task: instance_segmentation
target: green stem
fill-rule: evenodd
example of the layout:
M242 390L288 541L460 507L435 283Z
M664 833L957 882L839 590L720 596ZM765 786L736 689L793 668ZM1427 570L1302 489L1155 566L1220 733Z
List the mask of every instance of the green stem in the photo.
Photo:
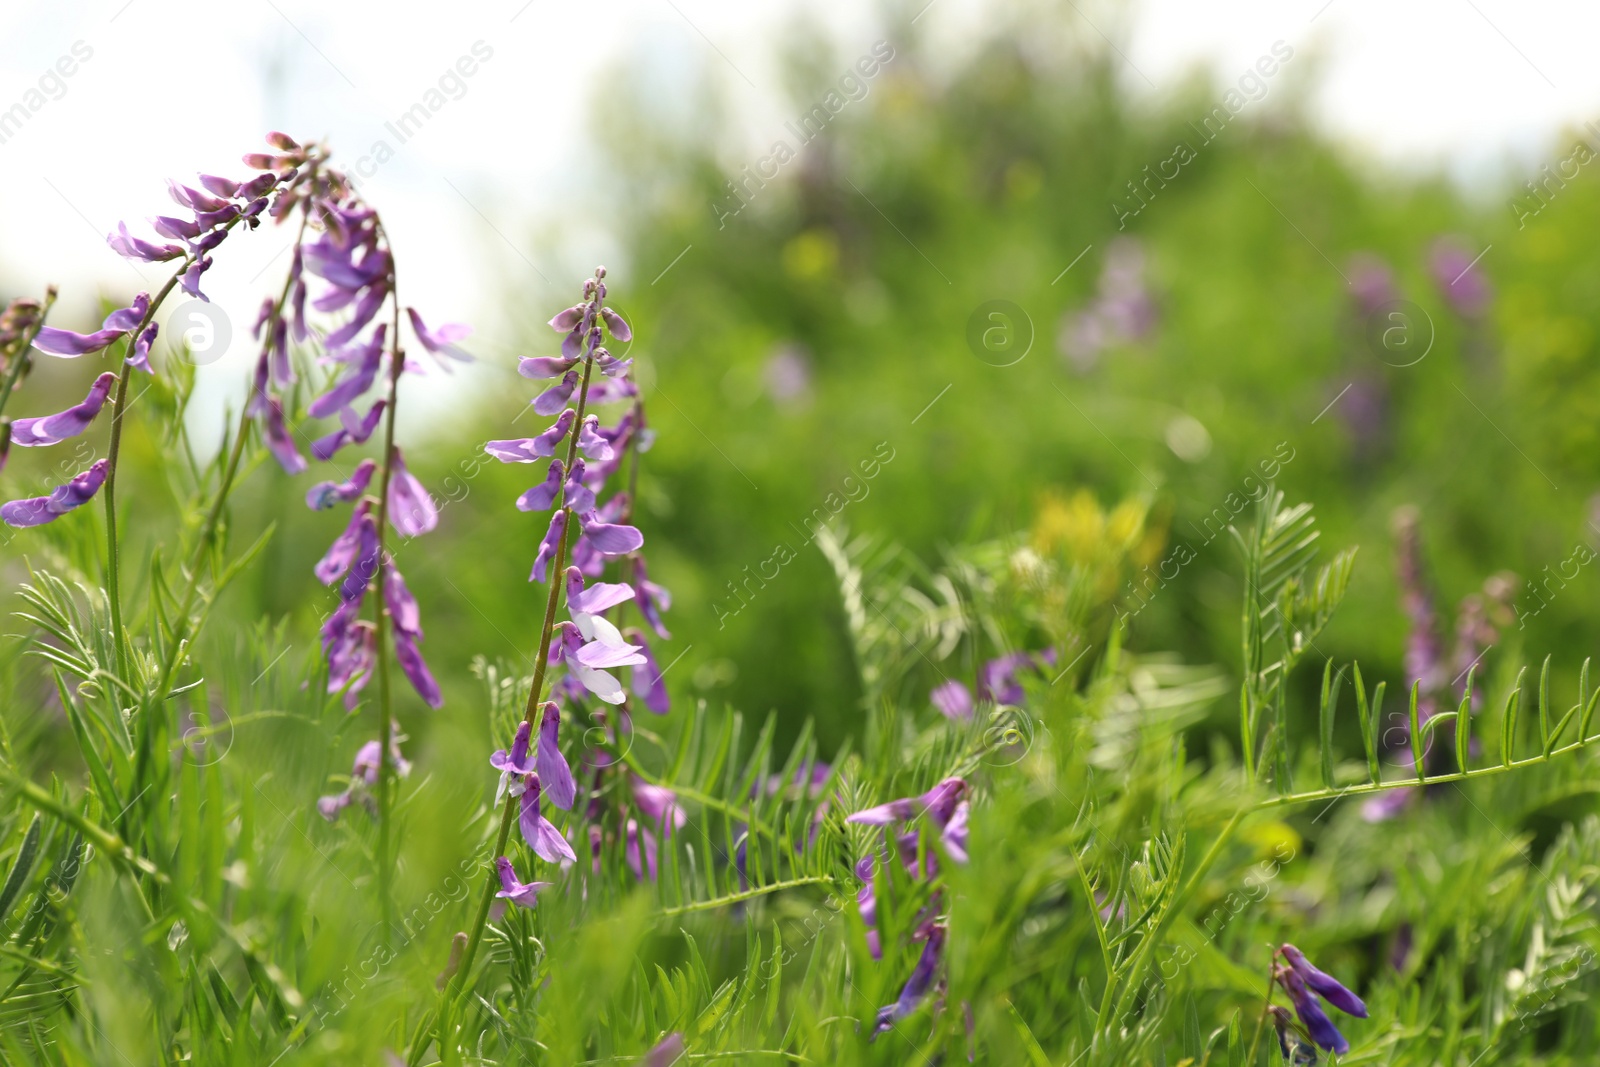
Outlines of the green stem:
M54 286L50 286L47 290L36 321L21 334L14 346L12 360L3 384L0 388L0 415L2 415L11 395L20 379L22 371L30 362L29 351L33 341L45 323L45 319L57 297L57 292Z
M493 858L503 855L518 808L517 798L507 796L493 850L490 855L485 886L458 969L445 989L437 1031L443 1063L455 1061L453 1007L464 987L480 944L494 896L497 875L493 866ZM562 483L560 506L566 517L564 530L548 575L550 585L537 656L524 714L524 722L533 723L543 692L550 644L563 586L563 574L575 516L564 500L565 487ZM576 459L594 360L591 347L585 355L577 408L569 439L565 470L570 472ZM592 298L597 318L600 299L598 293Z
M387 565L388 502L395 457L394 441L399 380L404 368L404 354L400 346L400 308L392 253L389 280L393 314L390 343L390 370L383 450L384 465L380 483L377 521L378 529L378 559L375 577L377 600L375 611L376 670L379 694L380 732L380 759L377 784L378 832L377 864L380 905L383 921L383 944L388 945L393 926L391 800L393 720L389 671L387 633L389 621L383 598L383 590Z

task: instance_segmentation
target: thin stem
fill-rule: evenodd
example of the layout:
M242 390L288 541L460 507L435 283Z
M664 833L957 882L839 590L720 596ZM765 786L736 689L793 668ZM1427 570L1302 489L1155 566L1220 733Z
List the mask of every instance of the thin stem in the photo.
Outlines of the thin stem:
M503 855L518 805L517 799L508 796L504 806L483 892L458 969L446 988L437 1032L442 1060L449 1062L455 1059L453 1007L465 984L481 941L489 910L493 903L496 879L492 858ZM559 506L566 516L564 529L548 574L550 586L537 655L523 720L533 724L543 693L549 650L563 586L563 576L575 513L565 503L565 481L559 488ZM578 440L582 428L594 359L592 343L585 355L577 408L569 439L565 471L570 472L577 458ZM592 299L597 314L601 300L597 292Z
M1266 1018L1270 1012L1274 990L1273 974L1276 961L1275 952L1269 956L1266 988L1263 1009L1254 1032L1245 1061L1246 1064L1254 1064L1256 1052L1264 1029Z
M57 292L54 286L50 286L47 290L36 321L20 334L13 350L13 357L4 382L0 389L0 414L2 414L21 376L21 372L30 362L29 350L40 329L44 326L46 317L57 297Z
M378 837L377 857L380 904L383 920L383 941L387 946L393 927L391 801L393 719L388 661L388 618L383 599L385 572L388 565L386 552L389 492L395 460L394 438L399 380L404 368L404 354L400 346L400 308L393 255L391 250L389 280L393 314L390 343L390 368L383 451L384 465L380 483L378 509L378 559L375 577L377 600L375 615L376 669L379 693L380 733L380 758L377 783Z

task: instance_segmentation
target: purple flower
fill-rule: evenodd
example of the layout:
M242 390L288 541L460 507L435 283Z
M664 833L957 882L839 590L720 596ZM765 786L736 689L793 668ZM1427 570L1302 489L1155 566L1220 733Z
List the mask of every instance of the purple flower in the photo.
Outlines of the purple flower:
M95 496L106 478L108 461L101 459L63 485L57 487L47 496L15 500L0 506L0 518L13 527L23 528L44 525L87 502Z
M926 813L937 827L943 830L951 820L959 803L965 798L968 789L966 781L959 777L949 777L941 781L927 792L919 796L899 799L854 813L847 818L847 822L866 825L883 826L912 819Z
M930 700L938 711L949 719L969 719L973 716L974 705L971 691L962 682L955 680L948 680L931 691Z
M546 533L540 545L530 576L529 580L543 582L546 577L546 571L555 559L566 532L566 511L562 509L553 513Z
M340 606L327 621L322 630L322 642L329 669L327 692L331 694L344 690L346 709L354 710L357 700L357 695L369 682L376 655L375 629L372 623L357 619L360 605L358 601L342 601Z
M560 713L557 705L550 700L541 705L543 714L540 725L536 756L537 772L555 806L564 810L571 810L575 799L576 787L568 764L560 749L559 742Z
M281 401L275 397L269 397L265 406L265 439L268 448L287 474L296 475L307 469L307 462L299 452L287 428Z
M532 404L535 413L544 416L554 415L563 410L578 387L579 373L574 369L566 372L558 383L548 388L536 397Z
M125 358L125 363L147 373L154 374L149 361L149 353L159 331L158 325L150 324L136 339L130 351Z
M209 303L209 298L199 288L200 279L204 272L209 269L213 261L210 256L202 256L193 262L180 279L179 286L192 296Z
M598 432L598 416L591 414L586 416L581 426L578 440L579 448L589 459L600 461L612 460L615 455L611 443Z
M1359 314L1365 317L1374 314L1385 304L1397 299L1398 295L1391 270L1383 260L1371 254L1363 253L1353 256L1348 267L1350 293Z
M1493 290L1482 270L1470 252L1451 239L1442 238L1433 245L1429 263L1435 284L1457 315L1474 320L1486 312L1493 298Z
M1025 698L1025 693L1016 676L1024 668L1036 669L1045 664L1053 664L1057 658L1054 649L1048 648L1039 653L1016 652L989 661L981 668L978 689L978 699L1003 704L1020 704Z
M595 510L597 502L594 492L585 482L586 466L583 457L574 458L573 467L566 480L563 491L564 505L579 514Z
M874 887L874 880L876 873L876 857L869 853L858 861L855 867L856 876L864 882L857 894L858 911L864 925L868 928L866 937L870 954L875 959L881 959L881 937L876 928L876 899Z
M488 441L484 446L486 452L501 462L529 463L554 456L556 447L568 434L576 417L576 411L568 409L559 416L554 424L542 434L532 438Z
M685 1054L685 1043L681 1033L670 1032L646 1054L642 1067L673 1067Z
M381 324L364 346L335 352L330 358L353 367L330 391L313 400L307 412L315 418L322 418L332 414L349 405L372 386L381 367L386 326Z
M649 711L658 714L666 714L670 709L670 698L662 677L662 673L643 635L639 630L630 628L626 633L626 639L640 649L640 654L644 660L643 664L631 668L631 690Z
M558 313L548 323L555 332L566 333L578 327L587 318L588 305L584 303L578 303Z
M525 491L517 500L516 505L519 510L527 512L545 511L552 507L564 481L564 467L561 460L555 459L550 463L545 480L538 485Z
M415 537L433 530L438 523L438 511L427 491L406 467L401 450L396 446L393 454L388 496L388 517L397 532L406 537Z
M442 693L418 649L416 635L405 632L397 626L393 634L393 643L397 662L417 693L430 707L439 708L444 704Z
M581 572L575 567L568 567L565 573L566 583L567 605L575 620L578 614L595 615L634 598L634 590L626 583L596 583L586 587Z
M641 829L635 819L628 819L625 827L626 839L625 858L638 879L655 881L657 875L657 862L658 850L655 836L647 829Z
M386 399L377 399L365 417L357 417L353 408L347 406L338 410L342 428L317 440L311 446L312 453L320 460L325 462L347 444L358 444L366 442L372 435L386 407Z
M518 371L521 376L536 380L560 377L576 364L578 360L556 357L522 357L519 362Z
M347 503L359 499L366 490L376 469L376 460L366 458L357 467L348 481L340 483L331 480L318 483L308 490L306 497L307 506L314 510L329 509L337 503Z
M601 315L605 322L608 331L615 340L626 343L632 340L631 330L627 323L614 311L608 307L601 309Z
M969 860L967 850L969 805L966 800L962 800L956 806L940 838L949 857L957 863L964 864Z
M472 333L470 327L460 324L448 323L431 330L426 325L418 312L413 308L407 307L407 312L413 331L425 350L436 356L447 356L460 361L470 361L471 357L455 344Z
M635 776L631 781L633 797L643 817L662 832L664 836L670 838L674 830L682 828L686 822L686 816L677 800L677 794L669 788L648 783Z
M33 341L33 347L47 354L65 358L72 358L104 349L127 333L140 327L149 309L149 295L141 291L130 306L112 312L103 320L102 329L91 334L82 334L47 326L40 327Z
M643 536L637 528L627 525L616 525L602 522L597 512L591 510L580 517L583 535L594 549L605 555L624 555L643 546Z
M1368 1018L1368 1012L1362 1000L1331 976L1321 971L1309 962L1301 951L1291 944L1286 943L1278 950L1292 969L1307 986L1341 1011L1356 1018Z
M635 583L638 603L641 614L659 638L670 641L671 635L663 625L660 613L671 608L671 596L668 590L648 580L644 558L635 558L634 563Z
M930 922L917 933L926 940L922 952L897 1001L880 1009L875 1021L873 1037L892 1028L898 1020L913 1012L926 996L941 961L945 937L944 928Z
M553 883L536 881L529 883L519 882L510 858L502 856L494 861L503 888L494 895L498 898L507 899L519 906L531 909L535 908L539 891L543 889L552 887Z
M534 773L538 766L528 757L533 728L532 722L525 720L519 723L510 751L496 750L490 757L490 765L504 774L524 775Z
M645 661L637 646L600 640L585 642L582 632L574 622L562 622L556 627L550 650L550 663L563 662L585 688L606 703L619 704L625 699L621 684L604 669L641 664Z
M1296 971L1289 967L1278 966L1274 971L1274 976L1289 996L1297 1014L1315 1044L1327 1050L1342 1055L1350 1050L1349 1043L1334 1025Z
M122 257L149 262L165 261L181 257L186 253L182 246L171 244L160 245L134 236L130 234L125 223L119 222L118 232L108 235L107 242Z
M105 371L95 380L84 401L59 413L46 416L20 419L11 424L12 444L25 447L53 445L84 432L97 416L106 402L111 388L117 379L115 374Z
M544 818L540 810L539 802L541 794L540 780L537 774L529 774L525 780L525 787L521 795L520 829L527 844L540 858L553 863L562 861L575 862L576 857L570 845L553 824Z
M380 767L381 746L379 741L373 740L365 743L357 752L351 770L349 787L342 793L319 798L317 805L319 812L330 822L334 821L339 813L352 802L358 792L369 789L377 783ZM396 737L391 740L391 759L396 775L406 778L411 770L411 764L402 756L399 746L400 738Z

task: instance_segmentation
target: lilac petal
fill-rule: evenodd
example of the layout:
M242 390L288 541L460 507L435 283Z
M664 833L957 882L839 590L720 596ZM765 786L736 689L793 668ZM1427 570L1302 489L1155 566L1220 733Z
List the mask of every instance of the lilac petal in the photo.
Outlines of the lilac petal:
M932 926L928 930L926 943L918 961L895 1003L880 1009L874 1026L873 1037L892 1028L897 1021L913 1012L925 997L931 985L941 959L945 935L942 927Z
M582 357L584 331L580 325L574 327L563 339L561 347L562 357L564 358L576 360Z
M471 357L454 343L470 335L471 328L462 324L448 323L431 330L426 325L417 311L413 308L406 308L414 332L424 349L435 355L447 355L460 361L470 361Z
M934 689L929 698L937 710L947 718L955 720L972 718L974 707L971 691L962 682L955 680L948 680Z
M566 510L557 510L553 514L545 536L540 545L529 580L543 582L546 577L546 571L555 559L558 547L566 534Z
M643 816L662 831L669 838L674 830L682 828L686 823L687 819L675 792L669 788L649 783L635 776L629 781L633 797Z
M557 459L551 462L545 480L540 484L527 490L518 498L516 505L519 510L527 512L544 511L552 507L561 488L563 480L563 464Z
M377 523L370 513L365 513L356 531L355 545L350 566L340 586L340 596L343 601L354 602L362 599L370 582L378 570L380 549Z
M670 709L670 698L664 683L661 670L642 634L636 629L630 629L627 633L628 640L635 642L645 662L631 669L631 690L639 698L647 710L657 714L666 714Z
M645 659L637 646L625 644L616 644L606 641L588 641L569 660L569 665L578 665L595 670L644 664Z
M583 533L596 550L606 555L624 555L643 546L642 533L632 526L608 524L600 521L596 512L590 511L581 518Z
M521 775L532 773L537 770L537 764L528 758L533 725L530 721L525 720L519 723L510 752L498 750L490 756L490 763L495 769Z
M71 358L102 350L120 338L126 331L104 329L91 334L81 334L53 327L45 326L39 328L32 346L47 354L67 358Z
M611 335L615 340L626 343L632 340L631 330L627 323L616 312L609 308L602 308L601 314Z
M370 512L370 502L362 501L356 508L346 528L330 546L324 556L314 567L314 575L325 585L330 585L344 575L354 561L360 542L360 531Z
M351 319L326 337L325 344L330 349L342 347L352 342L373 319L381 308L388 295L387 291L381 287L374 286L366 290L358 303Z
M556 385L551 386L543 392L532 402L534 411L541 416L555 415L564 408L577 388L579 378L577 370L569 370Z
M1362 1000L1335 979L1313 966L1295 946L1285 943L1280 950L1291 967L1308 986L1339 1010L1358 1018L1368 1018L1368 1012Z
M634 590L626 583L597 583L586 588L581 574L576 567L569 567L566 572L567 588L567 599L569 608L586 614L596 614L634 598Z
M197 211L215 211L228 204L228 200L215 197L168 179L167 184L170 196L179 205Z
M590 414L585 419L581 427L579 437L579 447L588 458L593 460L604 461L614 458L615 454L611 444L598 431L598 416Z
M353 761L351 777L370 787L376 785L380 771L381 749L380 741L372 740L363 744L358 750Z
M419 640L423 635L420 626L420 613L418 604L399 571L391 562L385 569L384 575L383 594L385 605L397 631Z
M417 693L431 707L440 708L444 701L437 683L423 659L414 637L396 627L393 637L393 641L397 662Z
M585 482L586 472L585 461L581 457L574 459L573 468L566 481L563 493L565 506L580 514L594 511L597 503L594 492Z
M307 469L307 461L299 452L286 426L281 401L274 397L268 400L265 413L265 436L267 446L287 474L296 475Z
M364 418L356 418L353 409L347 407L340 410L342 428L315 441L312 446L312 452L319 460L326 461L347 444L354 443L358 444L366 442L372 435L386 407L386 400L378 399Z
M559 710L555 702L544 702L536 758L539 778L543 782L553 804L564 810L571 810L576 794L575 784L568 764L560 749L558 739L560 720Z
M149 361L149 353L159 331L158 325L153 323L140 334L132 348L131 352L125 357L125 363L147 373L154 373Z
M524 377L532 379L547 379L559 377L572 368L577 361L573 359L550 357L524 357L519 360L518 373Z
M669 640L672 635L666 630L659 612L671 609L671 596L668 590L648 580L644 559L638 556L634 560L637 598L641 614L650 625L657 636L664 640Z
M200 174L199 179L202 185L210 192L218 196L227 197L232 197L238 194L240 186L239 182L223 177L205 174Z
M172 244L161 245L136 237L129 233L125 223L118 223L118 233L108 235L107 240L111 248L123 257L148 262L168 261L183 256L186 252L181 246Z
M396 446L392 462L388 499L388 518L398 533L406 537L415 537L433 530L438 523L438 511L427 491L406 467L400 449Z
M354 709L357 695L369 681L376 656L375 629L371 623L357 620L359 601L343 602L323 628L323 645L328 664L329 677L326 691L331 695L345 689L345 704L348 709Z
M640 880L648 879L654 881L657 876L657 863L658 851L655 837L647 830L641 830L636 820L629 819L626 828L626 859L631 869Z
M622 704L626 695L620 682L605 671L594 669L573 660L567 664L572 674L585 689L604 702L614 705Z
M340 502L349 502L359 499L366 490L376 469L376 461L369 458L359 464L348 481L340 483L331 480L318 483L308 490L306 497L307 506L314 510L328 509Z
M192 296L209 303L209 298L198 288L202 274L213 264L210 256L204 256L191 264L180 280L179 284L181 288Z
M1349 1044L1321 1007L1314 996L1305 986L1297 973L1289 968L1280 968L1278 976L1280 982L1289 994L1297 1014L1315 1044L1324 1049L1342 1055L1349 1051Z
M84 432L103 408L113 383L117 380L116 375L105 371L95 380L84 401L61 412L52 415L20 419L11 425L12 444L26 447L52 445Z
M582 322L587 305L581 303L572 306L558 313L549 322L550 327L556 332L563 333L571 331Z
M685 1042L682 1034L678 1032L670 1032L646 1054L643 1067L674 1067L685 1056Z
M0 507L0 519L12 526L22 528L46 524L92 499L106 479L108 461L101 459L63 485L57 487L47 496L10 501Z
M517 877L511 861L506 857L497 857L495 864L503 889L494 895L498 898L508 899L520 906L531 909L535 908L538 892L543 889L552 887L553 883L541 882L522 883Z
M198 238L202 231L198 224L192 221L166 216L158 216L150 219L153 228L162 236L176 240L192 240Z
M967 844L968 840L968 824L969 806L967 800L962 800L956 807L942 834L941 840L949 857L957 863L965 864L968 860Z
M386 327L380 325L365 346L337 354L333 358L353 364L353 369L329 391L313 401L308 410L309 415L318 418L326 417L347 406L371 387L381 366Z
M541 791L538 775L528 775L527 787L521 796L521 807L519 826L527 844L538 856L548 862L575 862L576 857L570 845L555 827L542 816L539 807Z
M340 812L351 804L353 800L353 794L349 789L341 793L320 797L317 802L317 809L320 815L330 823L336 821Z
M102 324L102 329L128 331L134 330L144 323L149 312L150 300L148 293L139 292L129 306L114 311L107 315Z

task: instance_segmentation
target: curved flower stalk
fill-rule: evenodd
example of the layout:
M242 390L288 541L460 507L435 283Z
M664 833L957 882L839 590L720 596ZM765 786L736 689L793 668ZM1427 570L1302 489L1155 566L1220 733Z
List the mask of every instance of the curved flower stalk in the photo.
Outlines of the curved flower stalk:
M653 652L642 628L620 628L616 616L631 603L658 638L669 637L660 615L671 604L668 592L648 580L640 531L631 524L639 455L651 441L636 384L629 377L632 361L612 355L603 342L626 343L633 339L629 325L607 305L604 267L584 283L583 300L554 316L549 324L562 338L559 355L522 358L519 374L550 383L531 401L535 413L554 419L546 429L529 438L489 441L484 451L504 463L547 463L542 475L515 503L522 512L551 512L531 568L530 581L549 583L545 612L525 713L509 749L496 750L488 762L500 775L501 823L490 855L500 875L487 882L460 967L447 990L437 1033L447 1063L453 1058L453 1005L468 978L494 898L514 890L502 882L512 865L506 851L513 822L537 859L567 867L577 860L568 838L545 816L543 801L569 812L585 800L590 854L597 865L604 838L601 782L606 774L624 773L624 761L609 747L590 756L595 788L581 795L559 743L563 709L596 700L595 714L617 746L628 731L630 694L653 713L664 714L671 706ZM672 791L631 778L629 789L637 815L617 814L628 864L640 878L654 878L657 841L683 824L684 816ZM607 426L589 409L621 402L630 404L615 425ZM631 455L628 485L605 500L607 484ZM619 568L623 581L602 581L610 564ZM559 665L566 669L558 680L549 672ZM564 596L568 618L557 620ZM627 688L615 672L628 669Z
M960 777L949 777L921 795L894 800L847 816L847 823L884 828L886 839L911 878L933 882L939 874L937 857L929 851L919 858L919 821L925 818L938 835L945 856L959 864L967 863L968 783ZM878 1011L871 1036L875 1038L918 1007L932 986L942 960L946 929L939 915L942 909L942 890L936 887L926 908L918 917L911 940L923 942L922 952L898 999ZM875 884L878 857L870 852L858 861L854 871L863 884L857 895L858 910L866 927L868 948L875 960L882 958L881 934L877 928L877 902Z

